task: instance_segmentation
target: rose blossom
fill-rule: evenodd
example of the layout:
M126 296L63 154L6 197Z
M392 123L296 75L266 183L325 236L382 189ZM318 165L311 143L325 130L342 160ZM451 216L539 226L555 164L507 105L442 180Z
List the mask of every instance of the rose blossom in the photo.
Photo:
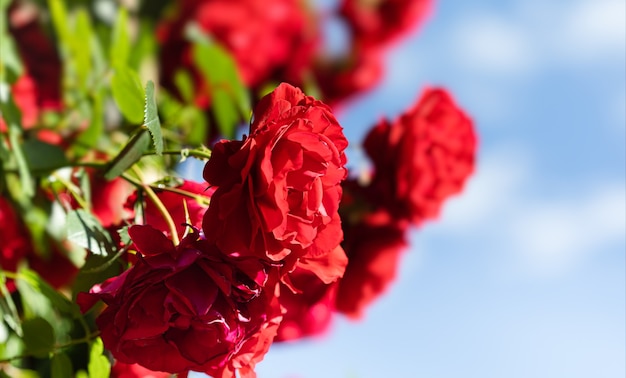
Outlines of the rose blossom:
M374 163L374 174L370 187L370 201L386 209L395 217L408 220L415 224L421 224L424 220L436 217L443 203L448 197L461 191L466 181L474 169L477 140L472 121L456 104L448 93L442 89L427 89L417 103L393 122L383 120L367 134L364 144L365 150Z
M337 212L342 191L340 183L346 177L344 148L348 145L342 129L327 106L287 84L281 84L276 90L262 99L255 109L249 137L241 141L222 141L214 146L211 158L204 168L204 179L217 187L204 218L203 227L207 239L215 243L225 253L242 256L255 256L277 262L285 261L285 269L290 270L299 258L324 256L336 249L342 239L341 221ZM326 275L327 267L315 266L315 273L321 278Z
M281 316L267 269L256 259L230 259L196 233L188 235L177 247L159 231L147 225L130 227L129 233L141 256L136 264L122 274L92 288L89 294L80 293L78 301L84 311L100 299L108 305L96 320L105 346L119 362L130 364L137 363L150 370L174 373L184 373L191 370L204 372L217 378L235 377L236 371L243 377L254 377L254 365L263 358L276 332Z

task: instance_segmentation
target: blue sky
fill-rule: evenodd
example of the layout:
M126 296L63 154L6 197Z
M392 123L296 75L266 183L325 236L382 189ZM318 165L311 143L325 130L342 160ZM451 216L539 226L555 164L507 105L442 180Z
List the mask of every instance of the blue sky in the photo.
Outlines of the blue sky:
M416 100L425 85L441 85L451 90L460 104L473 116L481 136L478 170L464 194L447 203L441 219L411 233L412 246L403 259L400 276L387 295L372 306L363 321L354 323L338 317L332 332L324 339L274 346L257 370L260 378L499 377L624 377L626 373L626 179L626 6L624 0L511 0L458 2L439 0L434 13L420 31L390 52L386 81L374 92L357 100L339 116L351 141L360 140L366 129L382 116L394 117Z

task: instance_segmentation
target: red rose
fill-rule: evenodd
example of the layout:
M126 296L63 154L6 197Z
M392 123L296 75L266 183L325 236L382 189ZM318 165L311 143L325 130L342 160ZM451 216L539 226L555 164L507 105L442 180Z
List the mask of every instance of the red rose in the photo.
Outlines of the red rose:
M471 120L455 103L449 94L441 89L430 89L425 91L420 100L410 109L393 122L383 120L370 131L364 143L365 150L373 161L374 173L370 187L372 202L389 210L393 216L409 220L415 224L438 215L441 205L448 197L461 191L467 179L474 170L477 137Z
M357 0L343 0L340 7L340 13L345 19L351 31L354 43L364 46L377 47L384 47L412 29L418 25L427 13L431 5L431 0L375 0L371 1Z
M338 283L338 290L335 306L338 311L353 318L361 317L367 306L385 292L396 276L400 257L407 245L405 238L406 228L406 222L399 222L395 220L388 214L383 211L366 215L358 224L344 226L346 238L343 245L348 257L348 264L343 277Z
M222 141L215 146L211 158L204 168L204 179L217 187L203 221L203 228L208 240L215 242L222 251L229 254L264 258L277 262L284 261L286 270L291 269L299 258L324 256L334 250L342 240L341 222L337 212L342 191L340 184L346 175L344 150L348 143L339 124L327 106L287 84L281 84L274 92L262 99L255 109L249 136L242 141ZM326 275L324 267L318 267L316 274L321 277Z
M124 273L92 288L89 294L80 293L78 301L84 311L100 299L108 305L96 320L105 346L119 362L130 364L137 363L150 370L177 373L200 371L219 378L234 377L237 371L244 377L254 377L253 366L263 358L276 332L281 316L272 285L268 280L268 272L258 260L230 259L212 245L192 233L176 247L159 231L149 226L133 226L129 230L133 242L143 257Z

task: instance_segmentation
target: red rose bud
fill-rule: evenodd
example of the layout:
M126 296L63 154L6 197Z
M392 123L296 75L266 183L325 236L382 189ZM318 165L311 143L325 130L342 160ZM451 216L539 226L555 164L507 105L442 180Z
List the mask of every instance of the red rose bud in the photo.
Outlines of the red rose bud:
M386 208L394 217L409 220L414 224L421 224L424 220L436 218L444 201L452 195L460 192L468 178L474 170L477 139L472 121L455 103L450 95L443 89L429 89L424 92L419 102L393 122L383 120L370 131L365 140L364 145L366 152L373 161L374 173L370 187L370 201L380 207Z
M368 306L385 292L395 279L401 255L407 245L405 238L406 229L406 222L397 221L387 213L381 211L366 215L357 224L344 226L345 238L343 245L348 257L348 263L343 277L338 283L338 291L335 306L338 311L353 318L360 318Z
M342 239L341 222L337 211L342 193L340 184L346 175L344 150L348 143L339 124L327 106L287 84L281 84L276 90L262 99L255 109L249 136L242 141L222 141L214 146L211 158L204 168L204 179L217 187L203 221L203 229L208 240L215 243L225 253L242 256L252 256L277 262L284 262L286 271L291 270L299 258L324 256L335 250ZM326 275L324 267L317 273L320 277Z
M198 238L198 234L189 234L177 247L159 231L149 226L133 226L128 231L141 256L136 264L122 274L92 288L89 293L80 293L77 301L84 311L100 299L108 305L96 320L105 346L118 361L127 364L138 364L148 369L176 374L191 371L200 371L219 378L234 378L237 372L243 377L254 377L254 367L268 350L281 319L281 312L274 292L275 280L270 280L268 271L258 260L229 258L205 240Z

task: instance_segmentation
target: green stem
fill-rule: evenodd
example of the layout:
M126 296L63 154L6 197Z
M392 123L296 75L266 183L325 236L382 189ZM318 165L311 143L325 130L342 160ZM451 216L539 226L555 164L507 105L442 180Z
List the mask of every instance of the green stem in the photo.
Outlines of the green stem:
M139 180L132 177L123 173L121 177L125 179L136 186L144 190L149 199L151 200L163 217L166 222L170 231L172 241L174 245L178 245L180 241L177 232L176 226L169 212L153 190L150 185L144 184L141 180L141 173L137 167L133 165L132 169L135 174L139 177Z
M84 343L88 343L99 336L101 332L97 331L93 333L88 333L84 338L75 339L63 344L58 344L54 346L50 353L56 353L58 350ZM5 363L12 362L10 361L21 359L32 356L32 354L27 353L25 354L0 359L0 364Z
M184 158L191 156L200 159L206 160L210 159L211 155L211 150L186 149L182 149L180 150L168 150L162 151L162 155L179 155ZM154 152L148 152L143 154L143 156L148 156L157 154Z

